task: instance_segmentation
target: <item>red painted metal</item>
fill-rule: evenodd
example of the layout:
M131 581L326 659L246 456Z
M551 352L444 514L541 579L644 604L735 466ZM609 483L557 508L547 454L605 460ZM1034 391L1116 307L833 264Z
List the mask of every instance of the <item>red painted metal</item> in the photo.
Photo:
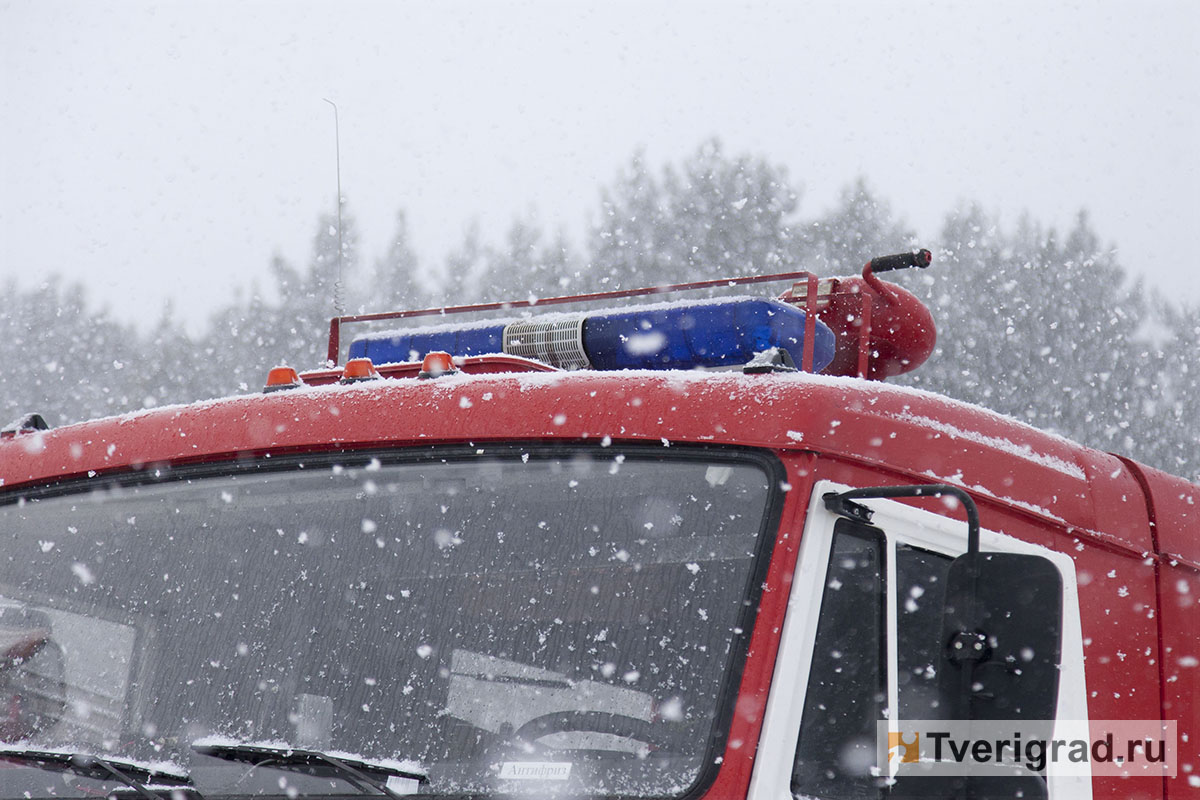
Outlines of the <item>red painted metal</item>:
M556 372L561 370L538 361L516 356L497 354L475 356L457 357L453 361L460 372L473 375L492 374L511 374L527 372ZM379 376L387 378L418 378L423 366L423 362L398 362L375 366ZM337 382L343 375L343 370L334 368L301 372L300 377L306 385L319 386Z
M859 301L859 316L861 324L858 340L858 354L855 377L867 378L871 370L871 346L872 316L873 300L864 293L860 293L858 297ZM837 312L830 312L831 317Z
M820 310L820 317L836 334L836 348L833 362L824 370L825 374L865 377L872 380L880 380L915 369L929 357L936 343L936 327L928 310L914 295L898 286L881 280L872 273L869 263L864 269L862 278L833 278L833 288L827 305Z
M803 289L798 282L778 298L798 306L801 302L834 332L836 343L834 360L823 370L823 374L880 380L915 369L929 357L936 343L936 327L928 310L913 294L894 284L880 280L873 272L870 261L864 268L862 277L832 278L819 282L810 276ZM818 295L817 283L826 283L827 293Z
M1197 666L1197 618L1200 614L1200 488L1180 479L1126 459L1122 459L1141 485L1147 506L1156 558L1154 562L1156 623L1158 639L1158 677L1160 716L1165 719L1195 719L1200 716L1200 670ZM1181 773L1174 778L1164 777L1164 797L1187 796L1195 787L1185 783L1193 776Z
M804 342L802 352L802 372L813 373L813 367L815 347L815 337L817 314L817 296L818 280L815 275L809 274L806 278L807 287Z
M1158 595L1157 618L1161 632L1160 663L1161 692L1159 718L1178 720L1180 734L1189 738L1181 743L1181 763L1192 767L1190 772L1181 771L1173 778L1165 779L1166 795L1171 798L1195 798L1200 795L1200 789L1191 782L1200 771L1200 749L1195 744L1200 734L1200 668L1196 663L1200 649L1197 645L1200 611L1200 570L1168 557L1157 560Z
M799 551L800 535L807 510L806 500L812 494L816 460L812 454L802 453L789 457L785 463L790 490L780 522L780 532L775 545L742 677L723 761L728 766L720 771L707 796L715 798L731 798L746 797L752 775L754 748L759 739L780 642L780 638Z
M1200 571L1200 488L1183 479L1146 466L1128 462L1136 467L1142 477L1156 513L1155 535L1158 548L1173 559Z
M1097 509L1096 527L1077 528L1072 514L1030 514L1015 497L1029 497L1024 480L1014 480L1012 499L999 501L989 491L974 493L983 527L1070 555L1076 561L1088 695L1088 712L1091 719L1179 719L1181 733L1190 723L1193 738L1199 725L1193 706L1177 705L1172 709L1161 708L1158 698L1158 666L1164 655L1157 636L1155 597L1156 562L1161 561L1136 548L1141 541L1149 542L1146 509L1131 475L1098 474L1106 465L1115 472L1123 472L1118 459L1082 462L1091 493L1097 497L1110 491L1135 491L1110 508ZM845 459L823 458L817 461L815 478L856 486L895 484L892 472ZM1152 781L1122 779L1093 780L1093 798L1161 797L1161 786ZM1116 516L1122 528L1140 530L1142 535L1125 542L1108 535L1107 524ZM945 516L947 508L936 500L904 501ZM1180 637L1195 640L1196 634L1176 618L1174 626ZM1015 479L1022 470L1010 464Z
M800 374L760 375L648 372L605 373L552 371L543 373L446 376L428 381L386 379L345 386L318 386L149 411L19 436L0 442L0 477L5 487L156 462L212 460L253 452L417 444L441 441L640 439L739 445L784 450L803 449L896 472L912 482L955 482L1051 520L1065 520L1081 531L1104 532L1105 540L1139 554L1152 550L1139 486L1117 458L1087 449L972 406L888 384L847 382ZM305 382L319 384L322 376L307 372ZM398 373L420 365L397 365Z

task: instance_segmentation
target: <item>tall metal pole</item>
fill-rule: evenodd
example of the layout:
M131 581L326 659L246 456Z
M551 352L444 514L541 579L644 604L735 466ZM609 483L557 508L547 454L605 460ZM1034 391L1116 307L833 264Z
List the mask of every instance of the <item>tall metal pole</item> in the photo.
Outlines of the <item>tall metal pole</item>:
M337 279L334 285L334 308L336 316L343 316L345 312L344 304L342 298L343 252L342 201L342 193L340 179L340 134L337 105L327 98L323 98L324 102L329 103L333 108L335 119L335 149L337 180L337 222L338 244L338 268Z

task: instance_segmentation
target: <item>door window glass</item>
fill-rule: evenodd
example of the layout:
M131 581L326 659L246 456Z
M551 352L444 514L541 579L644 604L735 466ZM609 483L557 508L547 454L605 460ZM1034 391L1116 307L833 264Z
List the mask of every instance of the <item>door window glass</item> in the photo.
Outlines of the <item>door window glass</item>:
M842 519L836 523L822 601L792 781L793 795L828 800L883 798L885 791L877 763L877 721L886 718L887 668L885 539L881 530ZM897 684L899 717L913 719L939 718L936 668L940 644L945 579L951 557L906 545L895 546L897 630Z
M952 559L948 556L898 543L896 549L897 663L899 719L942 719L945 713L944 704L939 701L937 668L940 653L945 580Z
M877 796L874 777L876 726L886 700L886 686L882 669L885 639L883 591L884 581L884 539L880 530L840 519L836 524L825 583L798 748L793 768L792 789L797 796L852 798Z

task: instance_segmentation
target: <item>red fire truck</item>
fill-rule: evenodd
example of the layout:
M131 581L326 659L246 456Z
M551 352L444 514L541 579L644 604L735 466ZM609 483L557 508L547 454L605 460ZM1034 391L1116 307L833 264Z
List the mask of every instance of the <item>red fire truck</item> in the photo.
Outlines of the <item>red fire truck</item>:
M544 301L471 307L510 311L515 320L457 322L438 308L437 324L359 335L339 367L344 325L423 312L333 319L327 368L270 370L265 392L146 411L52 429L34 414L3 429L0 449L0 797L287 797L383 795L788 799L937 797L1200 798L1200 612L1200 487L1122 457L1089 449L985 410L881 380L919 365L933 349L934 322L915 297L875 273L930 263L923 251L872 260L859 277L820 280L804 272ZM792 283L782 296L717 298L546 314L542 306L772 280ZM930 728L940 722L978 733L975 742ZM1126 747L1121 724L1149 733ZM1015 734L1006 760L996 726Z

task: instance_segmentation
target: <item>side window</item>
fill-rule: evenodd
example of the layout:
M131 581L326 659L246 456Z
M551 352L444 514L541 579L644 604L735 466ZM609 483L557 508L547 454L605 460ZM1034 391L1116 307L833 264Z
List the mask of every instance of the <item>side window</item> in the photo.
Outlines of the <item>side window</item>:
M876 724L887 712L886 540L881 530L840 519L836 524L823 593L798 745L793 768L792 791L795 796L827 799L876 800L884 795L876 764ZM906 545L895 546L895 562L897 693L900 718L927 719L940 716L936 669L941 634L944 588L951 557Z
M792 790L794 795L827 798L866 798L879 796L871 770L875 761L876 724L887 700L883 666L885 653L884 560L884 539L881 531L843 519L836 523L820 610L812 664L792 778Z
M942 616L945 594L946 578L952 559L948 556L898 543L896 547L897 665L897 693L900 719L941 719L946 717L947 711L939 700L937 667L941 646Z

